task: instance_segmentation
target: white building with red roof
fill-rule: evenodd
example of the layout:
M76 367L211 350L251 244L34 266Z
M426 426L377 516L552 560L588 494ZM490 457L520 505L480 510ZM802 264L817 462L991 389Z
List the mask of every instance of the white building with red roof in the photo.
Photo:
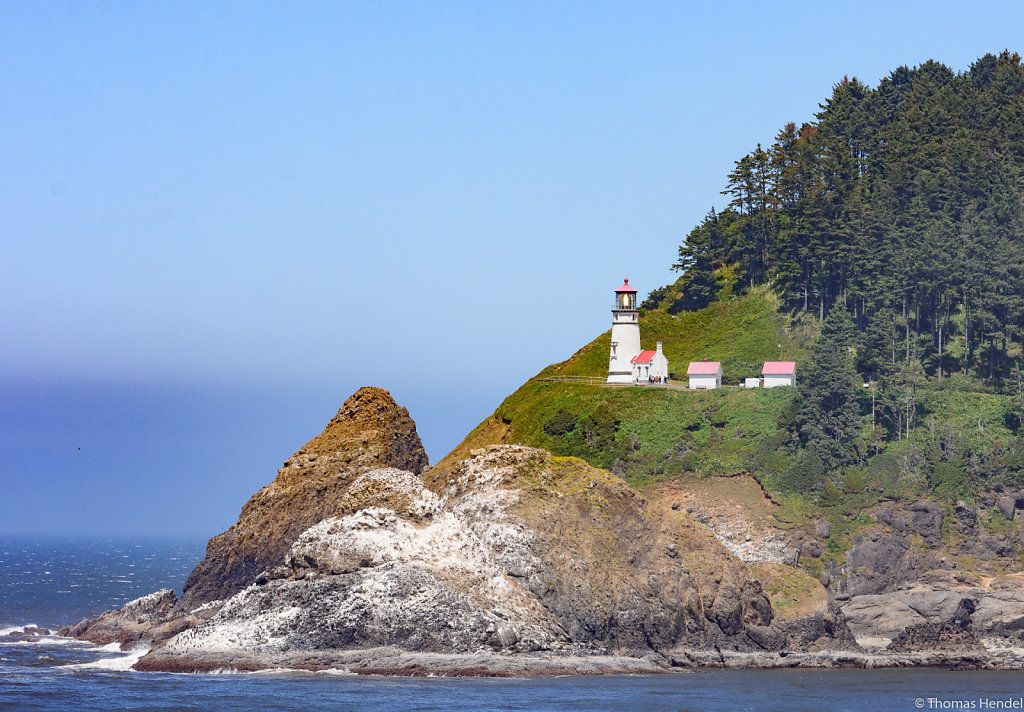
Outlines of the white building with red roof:
M650 383L654 378L663 383L667 381L668 375L668 361L662 350L662 342L657 342L655 350L644 350L631 359L634 381Z
M762 372L764 388L771 388L779 386L796 386L795 361L780 361L765 362Z
M721 383L723 371L720 362L703 360L689 363L687 372L689 379L689 389L716 389L721 387Z

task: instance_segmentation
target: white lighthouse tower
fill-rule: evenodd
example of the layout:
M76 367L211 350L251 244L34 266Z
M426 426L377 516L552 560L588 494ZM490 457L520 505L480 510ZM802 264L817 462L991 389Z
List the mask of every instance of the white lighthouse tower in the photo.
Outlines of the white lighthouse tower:
M612 309L613 321L611 335L610 358L607 383L631 384L634 380L632 359L641 353L640 332L636 300L637 292L625 279L623 285L615 291L615 302Z

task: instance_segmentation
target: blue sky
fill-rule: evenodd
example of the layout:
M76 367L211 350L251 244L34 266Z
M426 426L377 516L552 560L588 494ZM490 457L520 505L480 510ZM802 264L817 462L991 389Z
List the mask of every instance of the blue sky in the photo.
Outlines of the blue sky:
M675 279L669 267L683 236L714 205L733 162L791 121L808 121L844 74L874 85L896 67L936 59L961 72L983 53L1017 49L1024 7L1017 3L771 3L429 2L232 3L41 2L0 4L0 340L0 533L163 534L213 535L232 523L245 499L272 479L281 461L323 428L346 397L362 384L386 386L411 412L434 462L522 382L608 328L610 295L625 276L643 293Z

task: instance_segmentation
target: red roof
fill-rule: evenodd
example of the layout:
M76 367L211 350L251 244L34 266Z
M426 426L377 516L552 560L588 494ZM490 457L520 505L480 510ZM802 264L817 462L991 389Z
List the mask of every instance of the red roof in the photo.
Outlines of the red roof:
M639 354L631 359L631 363L650 363L653 357L656 353L656 351L650 350L644 350Z
M631 287L628 282L628 277L624 281L624 285L616 290L616 293L621 293L625 292L630 293L635 293L638 291Z
M795 375L795 362L791 361L770 361L765 363L762 373L765 375Z
M718 375L721 369L720 362L702 361L697 362L690 362L687 373L690 375Z

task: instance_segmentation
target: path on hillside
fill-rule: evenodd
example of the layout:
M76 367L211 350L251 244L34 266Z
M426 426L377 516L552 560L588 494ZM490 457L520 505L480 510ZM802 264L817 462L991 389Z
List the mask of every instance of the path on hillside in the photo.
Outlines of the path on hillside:
M692 389L685 385L670 383L646 383L642 382L638 384L628 383L624 384L620 383L607 383L606 379L599 377L567 376L553 376L534 379L538 382L557 382L578 383L613 388L633 387L654 388L659 388L675 390L715 390L713 389ZM738 385L724 385L719 387L721 389L737 389L742 387Z

